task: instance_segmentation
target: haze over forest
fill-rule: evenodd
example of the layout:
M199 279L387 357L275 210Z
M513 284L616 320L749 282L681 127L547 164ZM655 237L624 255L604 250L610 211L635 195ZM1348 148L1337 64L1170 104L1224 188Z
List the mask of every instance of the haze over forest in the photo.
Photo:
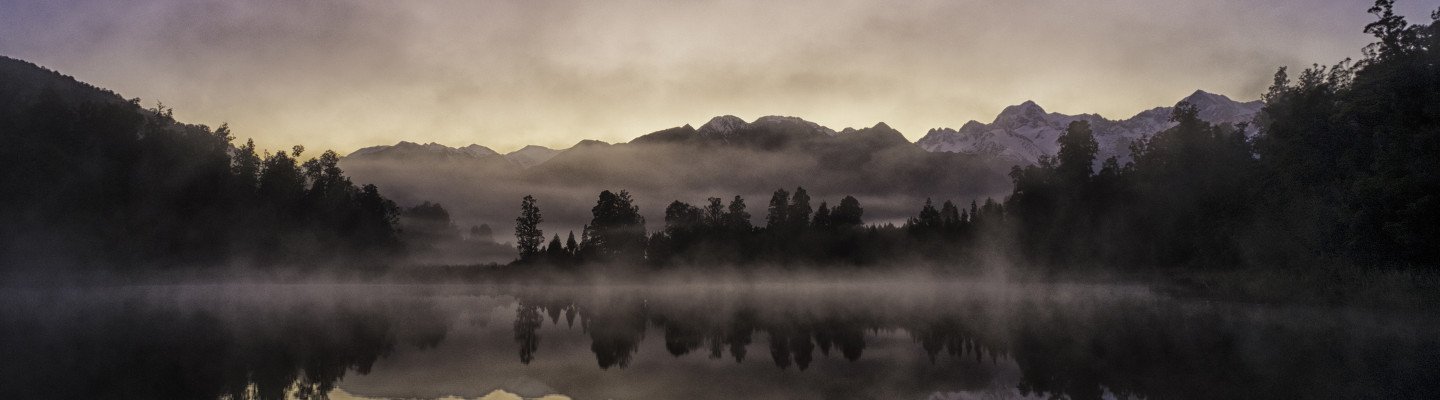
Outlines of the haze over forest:
M480 2L10 1L0 2L0 398L229 399L233 400L427 398L1067 399L1433 398L1440 386L1440 128L1440 9L1420 2L1321 0L923 2L706 0L677 2L484 1Z
M1429 76L1433 25L1411 24L1387 1L1368 10L1377 19L1361 29L1375 38L1358 60L1294 70L1280 66L1260 100L1238 100L1201 90L1123 118L1051 112L1032 100L1006 107L991 119L929 130L915 142L886 122L836 129L794 116L764 116L749 120L725 114L607 144L574 131L574 146L558 149L532 145L504 154L479 144L457 147L406 141L340 153L295 147L274 152L237 139L230 126L188 125L159 103L152 107L21 60L4 58L5 112L11 135L4 152L9 169L7 186L24 189L8 195L7 255L28 270L42 265L135 266L257 265L365 260L380 269L388 264L587 263L807 263L873 264L918 258L946 265L941 269L974 271L997 261L1046 269L1092 264L1124 269L1170 266L1221 268L1329 263L1404 266L1433 264L1434 204L1432 83L1406 75Z

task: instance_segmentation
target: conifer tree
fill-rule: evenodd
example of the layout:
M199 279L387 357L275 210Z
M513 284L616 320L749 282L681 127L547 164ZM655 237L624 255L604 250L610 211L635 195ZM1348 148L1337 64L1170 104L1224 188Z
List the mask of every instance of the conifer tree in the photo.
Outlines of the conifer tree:
M827 230L832 227L831 212L826 202L822 201L816 211L812 220L812 227L818 230Z
M797 187L794 193L791 197L785 223L793 229L802 229L809 226L812 209L810 203L810 197L803 187Z
M787 217L790 211L789 204L789 193L783 189L779 189L772 195L767 212L766 222L766 228L773 231L785 228L787 223Z
M543 232L538 226L543 219L540 209L536 204L536 199L530 195L526 195L522 200L520 216L516 218L515 235L517 239L517 247L521 260L529 260L540 253L540 246L543 240Z

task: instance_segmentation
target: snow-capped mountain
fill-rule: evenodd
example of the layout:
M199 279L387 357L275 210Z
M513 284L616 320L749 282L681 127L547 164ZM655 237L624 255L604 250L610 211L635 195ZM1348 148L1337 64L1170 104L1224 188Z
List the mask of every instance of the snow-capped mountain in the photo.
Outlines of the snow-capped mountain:
M785 116L763 116L750 123L732 115L721 115L713 118L697 129L687 125L663 130L644 135L628 142L632 144L663 143L684 143L700 145L717 145L775 149L815 140L833 139L838 134L835 130L797 117Z
M528 145L518 150L505 154L504 157L508 160L524 168L532 167L541 164L563 151L535 145Z
M1144 111L1124 120L1110 120L1095 114L1068 115L1048 112L1031 100L1007 107L988 124L971 120L958 129L943 128L933 129L914 144L925 151L992 155L1020 163L1035 163L1041 156L1059 153L1057 140L1071 122L1082 119L1090 122L1100 148L1097 161L1116 156L1122 163L1129 160L1129 145L1136 139L1159 132L1174 125L1168 120L1174 107L1159 107ZM771 150L777 150L829 143L858 142L850 133L859 131L848 128L842 132L797 117L783 116L763 116L750 123L734 115L722 115L711 119L697 129L687 125L655 132L633 139L629 144L652 144L656 143L737 146ZM532 145L503 155L478 144L454 148L435 143L421 144L403 141L395 145L366 147L349 154L347 158L385 159L473 160L497 157L521 168L530 168L542 164L565 151ZM1260 101L1238 102L1222 95L1198 91L1181 100L1198 106L1200 118L1217 123L1235 123L1250 122L1263 105ZM866 138L876 144L892 145L905 138L883 124L864 130ZM588 140L579 143L571 149L608 144Z
M748 132L760 132L792 135L798 137L833 137L837 134L835 130L801 118L790 116L764 116L757 119L753 122L747 122L740 118L732 115L721 115L713 118L695 131L694 138L703 141L726 143L733 143L750 139L740 136Z
M476 144L455 148L436 143L420 144L401 140L398 144L365 147L348 154L346 158L357 160L387 160L442 161L500 160L523 169L533 167L547 161L566 150L560 150L534 145L529 145L509 153L499 153L485 146ZM576 148L609 144L592 140L583 140L571 148Z
M837 132L832 129L798 117L784 116L762 116L746 126L761 129L767 128L775 130L788 130L810 134L829 136L835 136Z
M748 123L741 118L731 115L716 116L703 125L696 131L699 136L710 138L723 138L744 128Z
M402 141L394 145L365 147L351 153L346 157L397 158L405 158L423 156L430 158L454 158L458 159L473 158L483 158L498 155L498 153L487 147L475 144L459 148L454 148L432 142L424 144L420 144L406 141Z
M1174 107L1159 107L1141 112L1125 120L1109 120L1095 114L1068 115L1047 112L1031 100L1018 105L1007 107L989 124L973 121L966 122L959 130L944 128L932 129L915 144L928 151L987 154L1010 158L1020 162L1035 163L1041 156L1058 154L1058 138L1072 121L1085 120L1090 123L1100 149L1097 161L1116 156L1122 163L1129 160L1129 145L1136 139L1159 132L1174 125L1168 120ZM1263 105L1260 101L1238 102L1224 96L1198 90L1180 101L1198 106L1200 118L1215 123L1239 123L1252 121Z

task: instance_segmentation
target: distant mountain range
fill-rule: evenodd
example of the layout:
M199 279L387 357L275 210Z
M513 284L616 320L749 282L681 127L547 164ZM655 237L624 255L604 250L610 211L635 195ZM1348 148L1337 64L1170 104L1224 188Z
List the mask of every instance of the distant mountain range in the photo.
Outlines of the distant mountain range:
M1005 197L1012 189L1008 173L1011 167L1058 151L1055 140L1071 120L1091 120L1102 146L1101 157L1125 154L1128 141L1168 128L1171 107L1158 107L1122 121L1112 121L1090 114L1071 116L1046 112L1032 101L1005 109L990 125L972 121L957 129L936 129L914 144L883 122L867 128L835 130L797 117L769 116L750 121L728 115L713 118L697 128L686 125L650 133L617 145L587 139L562 150L532 145L504 155L477 143L461 147L408 142L363 148L344 157L340 164L356 183L376 183L387 196L406 206L429 201L443 202L459 225L487 223L500 227L512 220L520 197L534 194L544 207L547 233L577 229L589 220L596 193L605 189L628 189L634 194L643 214L652 221L663 221L663 211L669 202L679 200L697 204L712 196L727 199L739 194L748 199L752 215L763 216L766 200L775 189L804 186L816 203L854 195L861 200L868 222L899 222L913 215L926 198L962 202ZM0 99L55 95L74 102L96 101L137 105L120 96L26 62L0 57ZM1200 117L1217 122L1248 122L1260 107L1259 102L1238 103L1223 96L1198 92L1184 99L1200 107ZM23 106L0 102L0 110L23 111ZM0 122L10 116L0 111Z
M604 189L628 189L635 195L642 212L650 221L663 221L663 209L673 199L697 204L708 197L743 196L750 201L752 215L764 215L765 201L775 189L804 186L817 203L854 195L862 201L867 222L904 221L927 198L965 202L993 197L1001 200L1013 189L1008 174L1012 166L1035 163L1042 155L1058 153L1057 139L1072 120L1089 120L1101 147L1098 161L1113 156L1128 162L1130 141L1167 129L1173 107L1158 107L1117 122L1093 114L1069 115L1048 112L1030 101L1007 108L989 124L972 121L958 129L935 129L915 143L882 122L870 128L835 130L797 117L765 116L749 122L732 115L717 116L696 128L688 124L647 134L617 145L587 139L563 151L532 145L504 155L478 144L455 148L437 144L401 143L360 149L342 159L342 167L358 181L376 183L401 204L442 201L461 224L503 224L514 218L516 201L526 195L535 195L541 202L549 229L567 232L588 222L595 194ZM1212 122L1249 122L1261 106L1259 102L1237 102L1220 95L1198 91L1182 100L1198 105L1201 117Z
M1025 163L1035 163L1041 156L1057 154L1059 149L1057 140L1071 122L1080 120L1089 121L1100 149L1097 161L1116 156L1122 163L1129 160L1129 144L1135 140L1175 126L1169 119L1174 107L1158 107L1141 112L1125 120L1110 120L1095 114L1068 115L1057 113L1049 113L1031 100L1018 105L1007 107L989 124L971 120L957 130L946 128L932 129L915 144L928 151L994 155ZM1198 107L1200 118L1215 123L1243 123L1252 121L1263 105L1261 101L1237 102L1225 96L1198 90L1182 100Z
M1129 160L1129 145L1137 139L1167 129L1175 124L1169 121L1173 106L1151 108L1124 120L1110 120L1096 114L1069 115L1047 112L1032 100L1006 108L988 124L972 120L957 129L945 128L930 129L925 136L913 144L926 151L992 156L1017 164L1033 164L1043 155L1054 155L1059 151L1057 140L1071 122L1083 119L1091 124L1100 148L1097 161L1116 156L1122 163ZM861 130L849 128L839 131L796 117L782 116L763 116L750 123L733 115L716 116L697 129L687 125L650 133L631 140L629 144L684 143L711 146L737 146L755 149L772 149L842 137ZM477 144L455 148L434 143L422 144L402 141L395 145L366 147L352 153L347 157L393 159L423 157L433 160L490 158L499 156L522 169L542 164L564 151L532 145L504 155ZM1217 123L1250 123L1263 105L1260 101L1239 102L1222 95L1199 90L1181 100L1198 106L1201 119ZM894 135L883 135L886 146L908 141L896 131ZM883 122L869 130L891 131ZM597 141L586 141L581 144L605 144Z
M485 146L474 144L457 148L445 146L434 142L423 144L406 141L402 141L394 145L371 146L357 150L349 154L346 158L359 158L401 160L425 159L433 161L449 160L454 161L487 159L499 157L521 168L528 168L542 163L559 154L560 150L551 149L543 146L530 145L510 153L501 154Z

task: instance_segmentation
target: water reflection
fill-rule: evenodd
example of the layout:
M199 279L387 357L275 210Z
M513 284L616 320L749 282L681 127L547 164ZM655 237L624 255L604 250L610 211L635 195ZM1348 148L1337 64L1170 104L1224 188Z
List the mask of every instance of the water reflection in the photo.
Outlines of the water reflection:
M6 306L0 313L0 391L5 398L230 399L320 399L338 393L376 398L479 397L499 389L532 397L561 393L578 398L937 398L1015 397L1092 399L1107 398L1414 398L1440 390L1440 340L1435 316L1395 315L1371 311L1264 307L1176 301L1123 291L1044 287L1000 289L961 285L816 287L781 285L768 287L473 288L469 287L237 286L108 289L79 291L12 291L0 294Z
M1404 398L1440 390L1440 341L1426 331L1437 326L1431 317L1377 315L1365 310L1278 309L1234 304L1192 304L1155 298L1129 299L1098 297L1031 298L1003 300L981 296L964 296L920 302L904 297L873 296L833 303L819 299L751 292L717 301L687 294L669 297L651 292L575 298L544 292L520 293L520 316L515 325L517 338L524 337L521 362L530 363L541 322L535 315L579 315L599 368L626 367L651 326L662 335L665 351L678 358L703 350L712 359L744 361L757 341L777 368L807 370L818 357L829 359L833 350L851 363L864 357L868 338L884 333L906 333L932 365L966 362L1016 365L1022 377L1014 386L1016 396L1083 399L1120 398ZM937 375L924 374L916 383L929 388L945 387L943 380L965 381L965 377Z
M190 291L136 289L117 291L100 289L108 293L102 296L76 293L28 292L6 294L0 334L0 348L5 357L0 372L0 391L6 399L195 399L218 398L245 399L323 399L348 372L369 373L376 361L403 344L415 348L433 347L445 339L445 327L435 310L410 302L383 304L345 296L325 301L297 301L293 298L258 301L245 289L230 293L238 297L194 297Z

